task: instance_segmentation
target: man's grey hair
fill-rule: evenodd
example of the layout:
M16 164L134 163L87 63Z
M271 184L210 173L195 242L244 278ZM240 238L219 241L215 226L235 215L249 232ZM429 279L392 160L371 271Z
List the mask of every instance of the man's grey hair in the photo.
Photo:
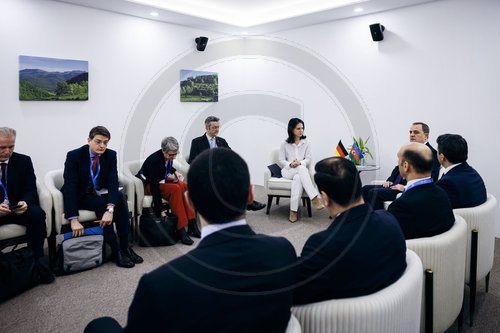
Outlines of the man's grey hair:
M6 127L0 127L0 136L5 137L11 137L15 138L16 136L16 130L12 128Z
M163 152L174 151L178 151L179 147L179 143L178 142L175 138L170 136L165 138L161 141L161 148Z
M220 119L218 117L212 116L208 116L205 120L205 127L209 127L211 122L219 122Z

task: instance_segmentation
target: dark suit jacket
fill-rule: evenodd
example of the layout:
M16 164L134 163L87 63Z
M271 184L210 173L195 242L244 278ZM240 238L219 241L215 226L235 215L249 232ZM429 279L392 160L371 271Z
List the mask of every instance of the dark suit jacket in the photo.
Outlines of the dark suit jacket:
M406 239L429 237L442 233L450 229L454 223L454 217L450 201L444 191L433 183L413 187L405 192L389 206L388 211L394 215L398 221L404 234Z
M435 183L438 180L440 168L441 166L437 158L437 152L427 141L426 145L431 149L433 158L433 165L431 173L431 176ZM386 181L394 182L394 181L399 174L399 168L397 165L392 171L390 176L388 177ZM403 180L399 183L405 186L407 182L406 179L402 179Z
M294 292L294 304L301 304L339 298L353 297L370 294L382 289L396 281L402 274L406 268L406 243L402 232L395 218L385 210L374 211L368 203L355 207L339 215L326 230L310 236L305 245L299 258L298 287Z
M210 146L205 133L201 136L193 139L191 144L189 160L188 161L189 164L202 152L205 150L210 148ZM230 148L228 144L225 139L222 138L217 136L216 139L216 143L217 147L219 147Z
M289 321L292 298L291 286L295 283L295 272L296 255L293 247L286 238L257 235L246 225L233 227L214 233L201 240L197 248L145 275L141 278L129 311L126 332L284 332Z
M396 166L392 171L390 176L388 177L386 181L390 181L390 182L394 183L394 182L399 174L399 166ZM399 184L406 185L406 179L402 178Z
M25 201L29 205L34 204L38 204L38 197L36 183L36 179L32 162L29 156L14 152L9 160L7 168L7 193L10 204L16 204L20 201ZM4 196L3 189L0 188L2 199Z
M437 152L427 141L426 145L431 149L433 158L433 165L431 173L431 176L434 182L435 182L438 180L440 168L441 166L437 157Z
M452 208L459 208L474 207L483 204L487 199L487 192L483 180L476 170L471 167L468 163L465 162L453 168L442 177L436 184L446 192L451 202Z
M162 200L160 190L159 182L165 178L166 169L165 164L165 158L163 154L161 149L160 149L149 156L144 162L136 177L140 178L146 184L150 184L150 189L153 199L153 206L155 213L159 216L162 210ZM175 173L176 169L172 167L171 173ZM145 178L141 177L142 174Z
M89 146L85 145L77 149L68 152L65 163L64 174L64 184L62 190L64 198L64 212L66 218L74 216L78 216L78 201L87 194L88 185L91 181L90 174L90 161ZM107 149L99 158L100 168L100 172L98 178L99 188L108 188L108 203L118 204L118 184L117 161L116 152L110 149Z

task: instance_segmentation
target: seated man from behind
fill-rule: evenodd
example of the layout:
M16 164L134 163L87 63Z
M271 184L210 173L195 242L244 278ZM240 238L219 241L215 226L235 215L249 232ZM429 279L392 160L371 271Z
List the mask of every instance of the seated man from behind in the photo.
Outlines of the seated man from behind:
M163 211L162 198L168 200L172 211L178 217L177 230L178 236L182 243L188 245L193 245L193 240L187 235L189 234L200 239L201 235L197 225L195 212L185 201L184 193L187 189L187 185L181 180L182 176L173 166L173 162L177 156L179 147L177 140L173 137L165 137L161 143L161 149L150 155L144 162L136 177L140 178L146 184L145 189L147 194L153 196L153 208L158 218L167 216L165 211ZM186 233L185 226L188 225L188 233Z
M16 136L16 130L6 127L0 127L0 162L1 166L0 199L0 225L11 224L18 224L26 227L26 232L28 240L28 244L33 251L35 259L41 258L44 254L43 249L44 241L46 237L46 218L45 213L38 204L38 196L36 184L36 179L32 162L29 156L14 152Z
M296 281L296 255L293 246L284 238L255 234L245 221L245 206L254 199L247 165L239 155L228 149L218 148L204 151L192 162L188 174L188 197L198 212L202 227L202 238L197 248L143 276L140 281L128 313L127 332L285 332L289 320L292 301L292 287ZM90 323L85 332L95 332L97 328L115 321L110 318L101 318Z
M407 180L400 174L398 164L393 170L383 185L367 185L363 186L363 197L366 202L372 205L373 209L384 209L384 201L392 201L396 199L396 196L404 190ZM414 122L409 131L409 138L410 142L416 142L424 144L432 151L433 161L432 173L431 174L433 181L437 181L439 175L440 165L437 156L437 152L428 142L430 130L427 124L420 122Z
M431 176L431 172L433 163L431 150L425 145L418 143L411 143L402 147L398 153L398 158L399 172L408 180L406 188L401 197L392 202L388 209L397 219L402 229L406 239L429 237L442 233L450 229L453 225L455 220L450 202L445 191L434 184Z
M316 163L314 178L329 214L335 218L328 228L309 237L299 258L298 287L294 292L294 304L303 304L331 299L353 297L371 294L392 284L401 276L406 268L406 243L402 232L395 218L385 210L374 211L369 204L364 203L361 193L361 183L357 169L352 162L340 157L332 157Z
M466 162L468 157L468 148L466 140L462 136L455 134L444 134L437 137L438 149L438 158L441 165L445 168L443 175L436 184L446 192L451 202L453 208L461 208L474 207L483 204L487 198L487 192L483 180L476 170L474 169Z
M104 239L111 247L112 258L119 267L131 268L137 263L142 263L143 259L133 251L129 244L130 224L126 196L118 190L117 152L107 148L111 133L103 126L96 126L89 131L88 144L67 153L64 170L64 184L61 190L64 197L64 210L65 218L69 220L74 237L84 235L84 228L79 220L79 209L94 211L103 229ZM117 239L112 222L116 223L120 247L118 247Z

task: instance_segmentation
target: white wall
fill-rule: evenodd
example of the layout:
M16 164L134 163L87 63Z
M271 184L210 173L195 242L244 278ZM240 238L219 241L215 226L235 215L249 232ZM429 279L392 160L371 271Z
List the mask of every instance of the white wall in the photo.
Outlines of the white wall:
M306 123L306 133L312 141L315 160L331 155L338 140L342 139L347 146L351 134L367 136L355 130L350 110L333 89L315 76L311 68L265 53L246 54L244 49L211 54L211 47L235 38L213 33L49 1L21 0L3 0L0 4L0 92L2 124L18 129L17 151L32 155L38 175L42 175L49 170L62 167L66 151L85 143L88 129L102 123L112 131L111 148L126 154L125 138L130 138L130 121L138 110L138 106L162 75L169 72L177 62L189 57L195 69L219 72L221 100L247 94L271 95L295 103ZM424 121L431 126L431 144L435 145L435 138L442 133L460 133L469 143L469 161L484 177L489 192L500 198L500 182L495 175L496 150L493 145L500 140L500 133L494 130L500 119L497 109L500 72L500 20L500 2L493 0L442 0L437 2L277 33L263 38L300 49L332 69L356 95L370 123L373 136L372 147L382 168L376 173L364 173L362 179L385 178L394 165L398 148L408 140L409 124L414 121ZM88 102L19 102L18 97L18 55L27 55L88 60L90 71ZM203 126L196 118L212 106L195 103L179 103L178 85L166 86L146 115L148 124L134 140L141 141L141 158L157 148L159 139L166 135L174 135L180 140L185 154L193 133L203 133ZM262 184L262 170L269 150L285 137L284 122L272 117L273 109L267 117L256 113L234 119L223 113L221 134L249 163L254 184ZM378 43L371 41L368 24L379 22L386 26L385 41ZM195 52L193 38L202 34L211 37L205 54Z

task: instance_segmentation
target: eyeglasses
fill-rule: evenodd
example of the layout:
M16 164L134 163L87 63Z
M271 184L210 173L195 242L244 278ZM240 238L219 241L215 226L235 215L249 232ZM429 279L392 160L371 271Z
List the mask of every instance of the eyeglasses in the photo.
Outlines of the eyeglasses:
M109 142L109 140L105 140L93 139L94 143L98 145L104 144L103 145L107 146Z
M167 156L172 157L174 157L178 155L178 153L169 153L171 154L167 154Z

